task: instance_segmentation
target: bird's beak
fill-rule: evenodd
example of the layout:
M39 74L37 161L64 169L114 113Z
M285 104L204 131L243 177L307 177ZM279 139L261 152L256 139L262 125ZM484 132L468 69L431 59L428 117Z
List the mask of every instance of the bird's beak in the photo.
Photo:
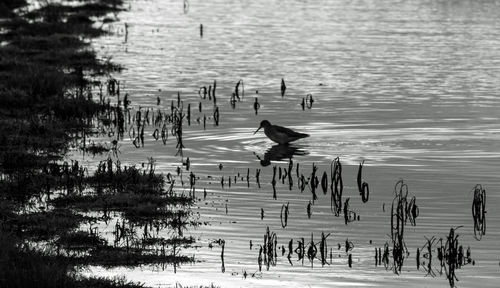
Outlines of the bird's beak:
M261 125L253 134L255 135L262 127Z

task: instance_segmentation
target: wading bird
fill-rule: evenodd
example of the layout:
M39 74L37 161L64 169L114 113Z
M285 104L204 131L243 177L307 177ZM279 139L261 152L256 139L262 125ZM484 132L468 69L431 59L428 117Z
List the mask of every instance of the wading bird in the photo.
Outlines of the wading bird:
M276 125L272 125L268 120L261 121L259 128L253 133L256 134L262 127L266 136L271 140L277 143L282 144L287 144L302 138L308 137L309 135L304 133L300 133L292 130L288 128Z

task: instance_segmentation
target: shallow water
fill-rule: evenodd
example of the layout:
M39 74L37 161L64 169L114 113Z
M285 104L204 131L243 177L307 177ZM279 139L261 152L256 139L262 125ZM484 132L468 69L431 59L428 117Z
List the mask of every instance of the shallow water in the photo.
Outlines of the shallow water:
M499 212L500 168L500 81L500 1L191 1L185 14L182 1L130 1L130 10L119 14L120 20L109 28L117 34L96 40L93 45L127 69L115 75L135 106L156 108L157 96L162 100L159 108L168 110L178 91L185 105L192 105L192 124L184 127L184 159L189 156L192 171L200 178L196 184L199 199L204 187L208 193L206 200L200 200L195 208L202 220L211 223L188 232L199 238L200 248L185 253L194 254L199 262L174 270L145 267L135 270L117 269L105 271L97 267L90 270L103 275L125 274L127 278L154 286L215 284L224 287L309 287L382 286L447 287L448 281L436 261L436 278L416 267L415 254L432 236L445 239L450 229L458 227L459 241L465 247L470 246L475 265L467 265L456 271L458 287L484 286L495 287L500 275ZM300 172L309 177L314 162L319 168L317 175L329 173L331 161L338 156L343 164L344 198L350 197L350 206L361 218L345 226L343 217L335 217L330 210L330 194L324 195L320 188L309 220L305 209L313 195L307 187L301 194L295 177L292 190L278 181L275 201L271 184L274 165L288 168L288 159L278 161L271 156L269 166L260 166L268 149L280 150L261 133L253 134L262 119L311 134L292 146L302 152L293 156L293 161L300 164ZM394 184L403 178L421 211L414 226L406 226L405 239L410 254L405 261L401 276L374 264L374 250L390 241L390 208L394 195ZM333 262L322 267L320 260L302 262L294 255L290 264L280 250L276 265L244 280L242 273L257 273L259 250L267 226L278 235L278 246L286 246L291 238L319 241L322 232L329 233L328 247L333 249ZM136 149L127 137L121 144L119 158L124 163L142 163L152 156L157 160L157 170L166 174L182 164L173 137L165 145L148 136L144 148ZM474 240L471 210L474 187L479 182L487 191L487 230L481 241ZM211 85L215 79L217 83L217 104L220 110L220 125L216 127L210 117L205 128L194 119L212 116L213 103L198 96L199 87ZM363 178L370 186L370 200L363 204L356 185L357 168L364 160ZM232 108L228 100L240 78L244 81L245 97ZM208 242L221 238L225 240L225 273L221 272L220 247L208 248ZM282 228L280 218L282 205L290 202L290 212L287 228ZM344 244L347 238L353 242L352 268L348 267ZM250 182L239 179L229 187L227 177L244 176L250 168ZM312 108L303 110L300 104L307 94L313 94ZM288 86L284 98L279 94L282 77ZM255 169L261 169L261 188L256 187ZM261 105L256 116L252 107L256 97ZM221 176L227 181L223 189L220 184ZM197 108L200 100L204 109L200 113ZM124 23L129 24L126 40ZM200 23L204 29L200 38ZM266 216L261 220L261 208Z

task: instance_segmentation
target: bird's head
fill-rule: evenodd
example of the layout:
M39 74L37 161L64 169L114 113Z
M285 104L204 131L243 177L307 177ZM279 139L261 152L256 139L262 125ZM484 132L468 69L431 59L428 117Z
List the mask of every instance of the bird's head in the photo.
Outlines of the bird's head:
M271 123L267 120L263 120L262 122L261 120L259 127L254 133L255 134L262 128L270 127L271 125Z

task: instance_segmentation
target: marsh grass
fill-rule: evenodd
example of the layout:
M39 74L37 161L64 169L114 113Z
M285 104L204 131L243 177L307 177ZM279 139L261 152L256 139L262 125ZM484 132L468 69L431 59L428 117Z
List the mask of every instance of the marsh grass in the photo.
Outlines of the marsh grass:
M124 247L100 246L89 254L79 257L71 257L72 262L81 265L93 265L102 266L108 268L112 268L118 266L133 268L142 265L163 265L193 262L195 258L186 256L178 255L173 253L165 254L152 249L147 249L132 247Z
M86 137L115 130L122 131L130 102L126 94L121 108L119 81L100 83L102 78L112 79L108 73L121 70L120 66L98 58L95 52L89 48L89 39L108 33L93 22L107 23L117 19L115 13L122 10L120 0L79 1L76 5L47 3L34 10L23 10L25 0L8 0L0 2L0 28L3 32L0 36L0 129L0 255L0 287L143 287L119 278L110 279L80 276L78 268L88 265L99 265L105 267L125 266L132 267L144 264L175 264L195 261L192 257L181 256L180 249L194 244L194 239L181 236L188 225L198 225L191 217L189 207L193 202L193 198L173 192L173 184L165 190L163 175L156 174L152 160L145 169L124 166L110 160L102 161L92 174L75 160L69 163L62 160L70 148L77 147L90 154L117 153L119 135L112 145L97 143L87 144ZM109 211L117 212L123 219L120 225L116 225L115 241L111 243L93 225L100 221L110 221ZM159 230L169 228L170 239L158 237ZM118 106L110 105L110 97L117 97ZM96 85L101 92L94 95ZM102 90L107 85L107 96Z
M85 277L78 274L73 261L67 257L52 255L44 251L36 250L25 245L20 247L18 244L18 239L10 233L2 233L0 236L0 244L2 248L0 254L0 286L8 288L35 287L94 287L123 287L127 288L142 287L144 285L127 281L123 278Z
M93 221L93 218L87 216L83 216L66 209L56 209L46 212L38 212L22 214L16 214L16 216L3 223L12 229L10 231L14 231L25 239L36 240L47 240L51 239L56 235L65 234L79 227L80 224L86 222Z

